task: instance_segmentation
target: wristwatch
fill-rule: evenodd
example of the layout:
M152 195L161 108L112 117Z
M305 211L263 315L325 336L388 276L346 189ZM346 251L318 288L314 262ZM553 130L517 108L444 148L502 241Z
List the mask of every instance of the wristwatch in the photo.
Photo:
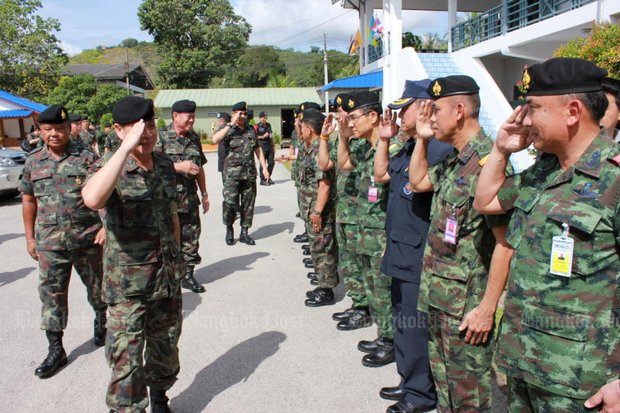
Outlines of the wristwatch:
M314 209L312 212L312 214L316 215L320 215L318 216L322 215L322 212L317 210L318 209Z

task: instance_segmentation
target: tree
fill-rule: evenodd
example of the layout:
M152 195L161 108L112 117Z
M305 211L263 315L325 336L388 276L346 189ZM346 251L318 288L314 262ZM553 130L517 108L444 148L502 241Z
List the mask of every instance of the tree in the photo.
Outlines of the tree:
M245 52L238 60L236 70L238 74L238 79L244 87L265 87L271 75L285 75L285 67L280 58L278 53L270 46L260 46L258 47L249 47Z
M592 62L608 71L610 77L620 79L620 26L616 24L606 24L604 25L595 25L592 30L589 36L584 38L580 37L571 40L559 48L554 52L554 56L559 57L568 57L581 58Z
M93 75L87 74L80 74L71 77L65 76L61 78L58 85L49 95L45 100L49 104L64 104L68 111L85 115L94 120L100 118L103 114L111 112L114 104L119 100L127 95L127 91L112 85L97 85L96 79Z
M422 39L421 37L410 32L406 32L402 34L402 47L411 47L415 49L416 51L420 51L422 47Z
M61 49L60 44L54 33L60 30L60 23L55 19L44 19L35 13L41 6L41 2L37 0L5 0L0 3L0 21L2 25L0 32L0 87L16 94L34 99L44 96L54 87L68 58Z
M421 50L426 50L430 51L435 50L447 50L447 33L441 36L437 33L428 33L423 35L422 34L422 39Z
M267 82L267 87L274 88L296 87L297 85L295 81L284 74L271 74Z
M163 87L180 88L198 88L207 87L212 78L223 75L226 71L226 66L231 65L242 55L247 45L251 28L244 18L235 14L228 0L143 0L138 10L138 15L142 28L152 35L162 58L158 68L158 73Z
M138 40L133 38L127 38L120 43L120 46L126 48L132 48L138 46Z

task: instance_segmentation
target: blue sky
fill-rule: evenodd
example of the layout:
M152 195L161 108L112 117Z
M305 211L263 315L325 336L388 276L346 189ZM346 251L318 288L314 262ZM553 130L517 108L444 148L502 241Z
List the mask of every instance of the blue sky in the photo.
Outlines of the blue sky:
M328 49L348 50L349 38L357 31L358 19L356 11L343 9L338 4L332 5L330 0L298 0L294 2L287 0L231 0L236 13L243 16L254 27L249 44L265 44L283 48L292 48L305 51L311 46L322 46L324 33L328 34ZM62 28L57 36L62 42L63 48L70 54L75 54L85 49L91 49L100 45L113 46L128 38L148 41L152 40L148 33L141 31L137 16L137 10L141 0L118 0L96 1L72 0L42 0L43 7L38 12L44 17L53 17L60 21ZM411 31L417 34L445 32L447 25L445 13L421 12L405 12L403 18L404 31Z

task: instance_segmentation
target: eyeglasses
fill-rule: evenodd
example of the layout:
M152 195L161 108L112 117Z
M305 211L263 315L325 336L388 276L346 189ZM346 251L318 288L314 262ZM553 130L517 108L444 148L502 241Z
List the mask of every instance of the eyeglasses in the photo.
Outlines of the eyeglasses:
M349 115L348 118L351 122L355 123L362 117L367 115L367 113L362 113L356 116Z

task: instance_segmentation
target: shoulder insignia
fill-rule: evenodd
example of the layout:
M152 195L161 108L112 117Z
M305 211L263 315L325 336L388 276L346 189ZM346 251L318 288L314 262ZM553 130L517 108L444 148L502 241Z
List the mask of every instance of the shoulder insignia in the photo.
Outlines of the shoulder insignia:
M620 154L616 156L611 160L618 166L620 166Z
M479 166L484 166L487 161L489 157L489 155L484 156L479 162L478 161Z
M600 196L601 195L593 191L593 186L592 182L587 182L578 185L573 188L573 192L579 196L581 197L588 198L596 198Z

